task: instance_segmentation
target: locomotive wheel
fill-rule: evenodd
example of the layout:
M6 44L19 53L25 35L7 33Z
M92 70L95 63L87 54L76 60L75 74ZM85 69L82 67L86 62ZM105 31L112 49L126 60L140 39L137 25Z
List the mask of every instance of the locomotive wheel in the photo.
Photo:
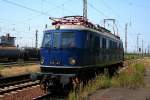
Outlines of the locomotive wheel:
M47 82L47 76L44 76L42 80L40 80L40 88L45 92L47 92L47 87L48 89Z
M76 77L72 79L73 88L75 91L75 93L79 93L80 85L80 81L78 77Z

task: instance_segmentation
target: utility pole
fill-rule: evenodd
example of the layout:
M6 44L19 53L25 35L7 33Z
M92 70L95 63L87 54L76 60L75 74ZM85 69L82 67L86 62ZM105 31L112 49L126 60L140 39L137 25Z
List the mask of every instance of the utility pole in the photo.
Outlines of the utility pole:
M148 56L150 52L150 45L148 45Z
M36 39L35 43L36 41L35 46L37 49L38 45L38 30L36 30L36 34L35 35Z
M86 20L87 18L87 0L83 0L83 16Z
M127 30L128 24L126 22L125 27L125 53L127 53Z
M143 38L142 41L142 57L144 52L143 47L144 47L143 42Z
M138 34L137 35L137 55L139 52L139 48L138 43L139 45L138 40L139 42Z
M139 44L139 35L141 35L139 32L137 35L137 53L141 52L140 51Z

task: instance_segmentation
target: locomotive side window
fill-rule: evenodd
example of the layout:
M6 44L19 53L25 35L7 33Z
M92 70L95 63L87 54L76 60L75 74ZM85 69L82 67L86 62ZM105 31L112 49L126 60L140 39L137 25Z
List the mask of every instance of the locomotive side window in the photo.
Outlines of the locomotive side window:
M117 49L117 42L115 42L111 40L109 42L109 48L112 49Z
M123 47L123 46L120 42L119 44L119 49L122 49Z
M100 38L96 36L94 40L94 47L95 49L99 49L100 47L100 41L99 43L100 39Z
M106 48L106 38L102 38L102 48Z
M91 48L92 50L93 44L93 38L92 34L88 33L90 34L87 34L87 48Z
M51 33L45 33L42 45L42 47L51 47L51 43L52 39Z
M113 41L109 40L109 46L110 50L112 47L112 42Z
M117 49L117 42L114 42L114 49Z
M71 32L66 32L62 33L62 42L61 43L63 44L61 44L63 48L66 47L74 47L75 45L75 34Z

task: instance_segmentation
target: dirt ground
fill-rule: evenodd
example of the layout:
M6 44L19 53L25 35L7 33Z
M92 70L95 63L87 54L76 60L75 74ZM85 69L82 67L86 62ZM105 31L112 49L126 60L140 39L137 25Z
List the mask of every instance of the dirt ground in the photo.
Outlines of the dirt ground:
M13 76L17 75L30 73L39 72L40 70L40 65L36 64L34 65L30 65L22 66L18 66L8 67L1 70L0 71L0 75L4 77Z
M88 97L88 100L150 100L150 58L143 58L145 59L141 62L144 63L146 71L145 73L144 80L145 84L144 88L131 89L127 88L115 88L103 89L99 90L92 94Z

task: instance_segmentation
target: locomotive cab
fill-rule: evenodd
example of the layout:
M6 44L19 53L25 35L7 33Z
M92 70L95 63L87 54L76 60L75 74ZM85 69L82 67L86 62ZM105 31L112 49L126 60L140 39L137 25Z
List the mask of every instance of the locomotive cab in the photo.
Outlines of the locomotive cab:
M48 71L56 69L68 69L77 68L77 69L84 65L84 61L81 61L84 59L82 59L84 55L83 51L85 50L85 45L84 45L86 41L86 31L85 33L80 30L48 30L44 31L44 36L41 49L41 53L42 57L41 58L41 67L42 71ZM73 72L69 71L70 72L72 73Z

